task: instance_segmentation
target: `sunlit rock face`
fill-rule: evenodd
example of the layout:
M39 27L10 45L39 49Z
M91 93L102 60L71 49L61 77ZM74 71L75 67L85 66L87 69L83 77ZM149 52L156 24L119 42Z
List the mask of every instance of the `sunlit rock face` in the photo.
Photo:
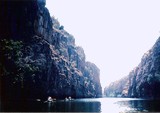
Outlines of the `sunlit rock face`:
M160 98L160 38L158 38L158 39L154 45L149 51L144 54L141 60L141 62L135 69L130 72L128 76L125 77L118 81L112 83L107 87L105 89L105 93L107 96L111 96L118 97L116 96L123 97L133 97L152 98Z
M1 90L3 99L38 98L46 98L50 96L57 98L64 98L70 96L74 98L95 97L101 96L100 72L98 68L94 63L86 62L85 55L83 48L75 45L75 40L73 36L66 31L64 29L54 17L51 18L48 10L45 6L45 0L34 0L14 1L6 0L4 1L0 1L0 38L1 36L0 45L0 53L1 57L0 61L1 71Z

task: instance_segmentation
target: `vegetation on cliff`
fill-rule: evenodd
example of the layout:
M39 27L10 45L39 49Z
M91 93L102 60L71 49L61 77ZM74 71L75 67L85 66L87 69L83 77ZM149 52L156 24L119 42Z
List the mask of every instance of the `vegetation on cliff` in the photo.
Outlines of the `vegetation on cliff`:
M83 48L76 46L74 37L64 30L64 27L60 25L58 21L53 17L51 18L48 10L45 6L45 0L13 1L8 0L4 1L0 1L0 16L3 17L0 22L0 57L1 91L1 99L14 99L41 98L46 98L50 96L57 98L64 98L70 96L74 98L97 97L101 96L101 86L99 76L100 78L100 71L96 65L85 60L85 54Z

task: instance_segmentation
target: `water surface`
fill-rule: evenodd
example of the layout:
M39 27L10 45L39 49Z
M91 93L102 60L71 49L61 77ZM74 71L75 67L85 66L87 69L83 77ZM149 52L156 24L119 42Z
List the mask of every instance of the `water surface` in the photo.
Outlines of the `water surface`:
M72 101L69 101L59 100L55 102L51 103L45 103L42 101L38 102L38 101L15 101L10 102L0 103L0 111L7 112L7 111L14 112L36 112L34 111L39 112L95 112L110 113L129 112L138 112L136 111L145 112L156 112L160 111L160 101L158 100L151 100L127 98L96 98L92 99L86 98L88 99L76 99Z

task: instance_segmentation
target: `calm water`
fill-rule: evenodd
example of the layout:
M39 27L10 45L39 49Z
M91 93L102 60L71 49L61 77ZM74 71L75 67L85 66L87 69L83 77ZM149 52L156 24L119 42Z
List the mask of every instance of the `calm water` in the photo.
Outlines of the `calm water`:
M143 111L148 112L146 111L152 112L156 112L160 111L160 100L148 100L140 99L122 98L97 98L95 99L76 99L72 101L67 101L61 100L51 103L47 103L34 101L24 102L7 102L4 104L0 103L0 111L11 111L9 112L18 111L25 112L29 111L33 112L35 111L40 112L95 112L110 113L129 112L139 111Z

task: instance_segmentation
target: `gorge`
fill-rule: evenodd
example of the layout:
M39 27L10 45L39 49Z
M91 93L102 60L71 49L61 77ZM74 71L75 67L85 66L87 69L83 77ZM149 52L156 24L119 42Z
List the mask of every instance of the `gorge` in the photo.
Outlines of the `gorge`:
M45 99L49 96L56 98L64 98L70 96L74 98L82 98L101 97L102 93L102 90L100 82L100 69L93 63L86 61L85 53L82 47L76 46L74 36L67 32L54 16L51 17L49 11L45 6L46 2L45 0L28 0L20 1L2 0L0 3L0 18L0 28L0 75L1 79L0 84L1 100L13 99L17 99L24 98L22 99L35 98L45 98ZM149 98L160 98L160 88L159 90L160 82L160 37L153 47L149 51L145 53L139 65L130 72L129 75L117 81L112 83L106 87L104 92L106 96L111 97L126 97ZM105 75L108 76L113 76L111 75Z
M94 64L85 60L85 54L83 48L75 45L75 41L74 37L65 30L55 18L50 16L48 9L45 7L46 1L44 0L28 0L20 1L2 0L0 3L0 18L0 27L0 69L1 85L0 83L1 98L2 100L25 99L31 98L33 99L38 98L45 99L49 96L56 98L64 98L70 96L74 98L83 98L100 97L102 94L102 90L100 82L100 71L98 67Z

